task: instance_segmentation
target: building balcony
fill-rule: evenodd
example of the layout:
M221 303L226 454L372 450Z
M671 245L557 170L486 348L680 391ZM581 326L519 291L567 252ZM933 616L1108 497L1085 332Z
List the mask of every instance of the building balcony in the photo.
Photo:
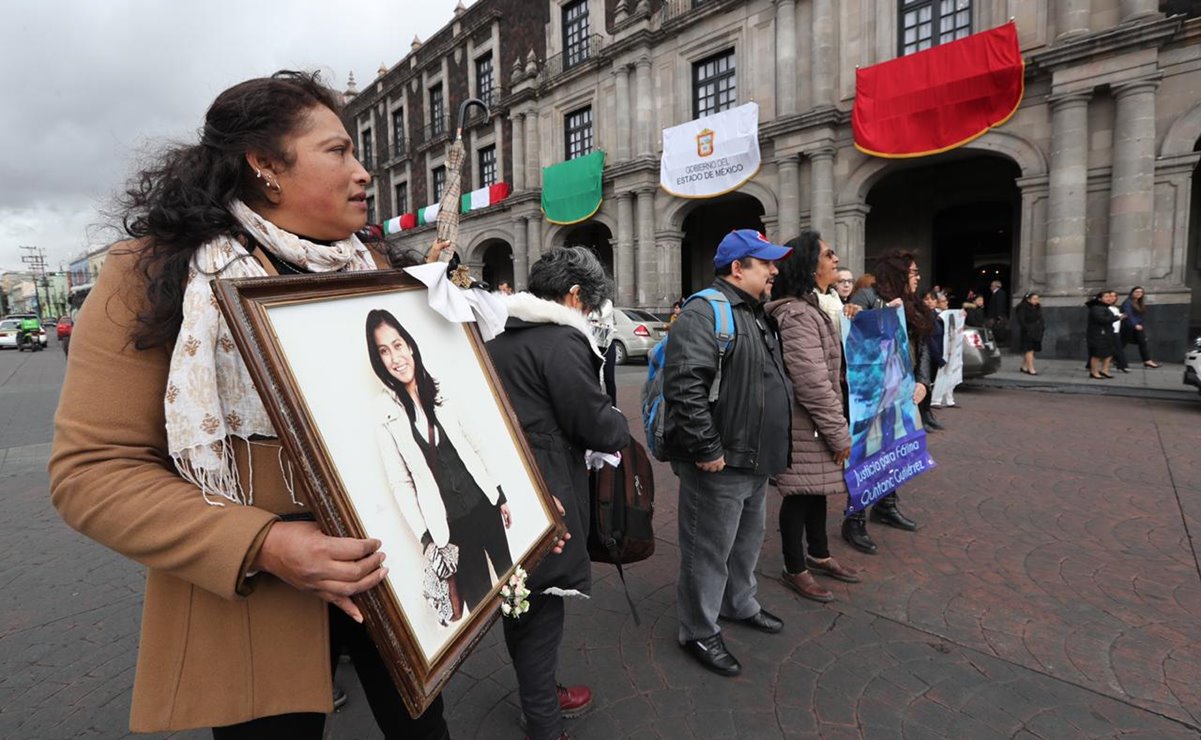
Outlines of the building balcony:
M451 133L447 117L444 115L430 121L430 123L423 127L412 143L414 148L423 149L444 140L448 139Z
M408 156L410 149L409 140L402 138L390 145L383 166L388 167L404 159Z
M668 0L664 4L661 11L664 25L686 23L694 16L699 16L702 12L725 6L732 5L743 0Z
M599 57L602 46L601 37L595 34L587 37L581 42L574 45L547 60L543 68L544 80L550 80Z

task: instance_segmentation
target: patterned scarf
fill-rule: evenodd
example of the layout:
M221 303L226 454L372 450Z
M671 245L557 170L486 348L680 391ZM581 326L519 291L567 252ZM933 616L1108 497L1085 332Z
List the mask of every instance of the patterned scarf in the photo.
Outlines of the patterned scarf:
M249 440L252 436L277 437L209 284L212 278L236 278L268 275L260 263L234 237L220 236L199 247L191 259L182 305L183 320L172 355L164 400L168 450L180 475L197 486L209 504L224 505L216 496L241 505L253 504L253 488L240 482L232 453L231 436ZM228 208L244 229L265 249L282 260L312 273L376 269L367 249L355 236L329 245L315 244L276 227L236 199Z

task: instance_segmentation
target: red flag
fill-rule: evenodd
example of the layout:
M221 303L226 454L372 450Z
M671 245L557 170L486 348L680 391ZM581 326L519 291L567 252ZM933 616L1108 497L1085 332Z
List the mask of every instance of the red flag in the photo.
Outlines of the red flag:
M504 200L508 197L511 191L510 185L506 182L501 181L490 186L489 191L490 199L490 204L494 204Z
M891 158L917 157L943 152L966 144L1007 121L1020 106L1024 90L1024 66L1014 22L1005 25L857 71L852 123L856 148L867 154Z
M400 225L401 230L415 228L417 225L417 217L415 213L406 213L401 216Z

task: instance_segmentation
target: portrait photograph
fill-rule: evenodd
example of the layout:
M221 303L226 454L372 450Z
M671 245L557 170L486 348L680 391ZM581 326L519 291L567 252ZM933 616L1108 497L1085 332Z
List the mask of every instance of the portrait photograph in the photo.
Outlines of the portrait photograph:
M253 314L264 345L250 368L276 381L281 403L294 417L279 430L281 439L291 435L304 454L319 457L313 472L316 497L332 498L325 514L343 518L353 535L380 539L389 572L381 588L384 609L393 616L382 632L395 631L410 668L419 675L446 677L500 611L499 590L519 564L528 570L553 542L559 521L490 364L475 324L451 322L429 307L426 288L405 278L403 287L370 289L371 278L333 276L305 279L319 289L250 300L253 289L242 292L240 306ZM339 283L360 287L330 295Z

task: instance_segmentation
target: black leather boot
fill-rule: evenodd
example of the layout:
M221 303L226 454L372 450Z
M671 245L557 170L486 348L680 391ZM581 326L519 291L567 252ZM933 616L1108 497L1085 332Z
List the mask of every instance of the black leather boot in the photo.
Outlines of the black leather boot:
M899 510L897 493L893 492L883 497L872 507L871 520L906 531L916 531L918 527L917 523L903 515Z
M860 511L845 518L842 524L842 536L846 542L856 549L867 554L876 554L878 548L866 530L866 517L865 512Z
M932 431L938 431L944 429L944 426L936 420L932 411L928 410L921 411L923 427Z

